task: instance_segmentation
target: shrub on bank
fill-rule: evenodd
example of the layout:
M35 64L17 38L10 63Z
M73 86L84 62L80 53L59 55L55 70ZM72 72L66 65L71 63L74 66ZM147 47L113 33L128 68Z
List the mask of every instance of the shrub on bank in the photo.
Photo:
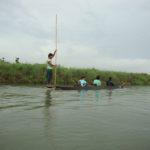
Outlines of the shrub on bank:
M82 76L86 76L86 78L89 84L91 84L94 78L98 75L100 75L102 82L103 86L108 79L110 76L114 79L113 80L116 85L119 85L123 83L127 85L150 85L150 75L141 73L142 74L134 73L116 72L112 71L102 71L92 68L91 69L87 68L68 68L60 66L58 66L57 69L57 84L62 85L75 85L80 78ZM46 65L44 64L31 64L13 63L9 63L0 61L0 83L3 84L44 84L46 81Z

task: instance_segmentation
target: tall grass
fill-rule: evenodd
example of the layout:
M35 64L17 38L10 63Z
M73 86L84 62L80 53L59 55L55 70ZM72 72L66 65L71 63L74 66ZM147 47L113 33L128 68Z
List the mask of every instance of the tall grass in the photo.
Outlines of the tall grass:
M103 86L108 79L110 76L114 79L113 80L116 85L120 85L123 81L126 85L150 85L150 75L141 73L142 74L134 73L117 72L111 71L101 71L93 68L89 69L77 68L69 68L58 66L57 69L57 84L60 85L75 85L80 78L82 76L86 76L86 80L87 80L89 84L91 84L94 78L98 75L100 75L102 82ZM27 64L17 63L19 64L13 63L8 63L0 61L0 83L3 84L42 84L46 83L46 65L44 64Z

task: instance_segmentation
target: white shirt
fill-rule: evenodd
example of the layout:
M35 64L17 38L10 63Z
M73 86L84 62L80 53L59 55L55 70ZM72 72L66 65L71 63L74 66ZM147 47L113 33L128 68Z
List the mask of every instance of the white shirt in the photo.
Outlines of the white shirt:
M48 63L52 63L52 59L49 59L48 57L47 64L47 69L52 69L52 66Z

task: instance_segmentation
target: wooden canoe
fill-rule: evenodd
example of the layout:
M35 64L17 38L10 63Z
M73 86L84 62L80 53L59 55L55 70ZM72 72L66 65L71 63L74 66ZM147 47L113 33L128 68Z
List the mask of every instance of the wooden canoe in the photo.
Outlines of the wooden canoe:
M72 86L57 86L56 89L60 90L58 89L63 90L98 90L101 88L99 87L93 87L95 86L92 87L88 86L84 87Z
M120 88L115 86L113 87L104 87L106 88L102 87L90 86L83 87L77 86L57 86L56 85L55 90L80 90L78 91L83 90L94 90L107 89L113 89Z

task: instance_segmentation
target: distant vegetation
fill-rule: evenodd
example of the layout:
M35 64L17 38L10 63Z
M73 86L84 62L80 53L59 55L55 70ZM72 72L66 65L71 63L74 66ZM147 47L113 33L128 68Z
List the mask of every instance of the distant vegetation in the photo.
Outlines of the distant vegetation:
M60 66L58 66L57 69L57 84L60 85L75 85L80 78L82 76L86 76L86 78L89 84L91 84L94 78L98 75L100 75L102 82L103 86L105 85L106 79L107 81L110 75L113 78L114 84L119 85L123 83L126 85L150 85L150 75L146 74L130 73L119 72L107 71L102 71L92 68L93 69L73 68L68 68ZM15 63L11 63L5 62L1 60L0 63L0 83L3 84L45 84L46 82L46 65L44 64L31 64Z

